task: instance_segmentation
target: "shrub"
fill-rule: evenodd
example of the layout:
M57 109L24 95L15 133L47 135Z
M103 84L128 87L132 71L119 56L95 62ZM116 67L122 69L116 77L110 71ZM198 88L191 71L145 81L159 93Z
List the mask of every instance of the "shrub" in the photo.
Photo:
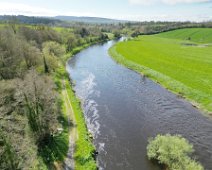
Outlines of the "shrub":
M197 162L189 157L194 151L193 146L184 138L178 135L173 136L169 135L159 135L154 139L150 139L147 148L147 155L150 160L157 160L160 164L164 165L170 170L203 170L203 169L202 165Z

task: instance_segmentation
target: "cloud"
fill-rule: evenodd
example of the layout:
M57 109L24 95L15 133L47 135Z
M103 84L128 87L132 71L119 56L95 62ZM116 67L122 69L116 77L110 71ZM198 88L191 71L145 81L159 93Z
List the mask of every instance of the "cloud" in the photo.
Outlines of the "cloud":
M47 9L39 7L36 7L24 4L16 3L0 2L0 15L19 15L36 16L53 16L57 14L57 12L52 10Z
M55 16L59 15L72 16L95 16L95 14L86 12L65 12L67 11L61 12L57 11L40 7L31 6L26 4L16 3L0 2L0 15L18 15L35 16Z
M156 15L128 15L123 18L122 16L119 16L118 19L126 19L136 21L190 21L197 22L208 21L212 20L212 16L200 15L186 15L186 16L182 14L174 15L173 13L172 15L168 14L158 14Z
M18 3L0 2L0 15L16 15L37 16L55 16L59 15L74 16L82 16L101 17L105 17L110 18L127 20L142 21L195 21L205 21L212 20L212 16L208 14L203 14L201 11L201 15L192 13L180 14L177 15L173 13L171 14L167 13L163 14L142 14L142 11L139 15L134 14L130 15L125 13L126 14L117 13L116 15L106 14L98 15L95 13L89 12L83 11L85 12L69 10L72 12L66 11L57 11L37 6L32 6L25 4ZM135 4L152 4L162 2L168 4L185 3L198 2L207 2L207 0L173 0L172 3L168 0L128 0ZM212 6L208 6L209 9Z
M181 4L197 3L211 2L211 0L130 0L128 1L132 4L134 4L149 5L161 3L170 5Z

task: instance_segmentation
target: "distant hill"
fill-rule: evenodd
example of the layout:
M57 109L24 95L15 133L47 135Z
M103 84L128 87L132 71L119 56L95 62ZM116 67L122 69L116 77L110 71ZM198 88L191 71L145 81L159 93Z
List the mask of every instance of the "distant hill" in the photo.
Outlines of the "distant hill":
M124 23L129 21L123 20L118 20L105 18L93 17L84 17L68 16L57 16L52 18L57 19L70 22L81 22L88 23L103 24L107 24L120 23Z
M108 24L125 23L130 21L122 20L118 20L105 18L93 17L83 17L69 16L65 16L47 17L37 17L33 16L15 15L0 15L0 21L5 22L13 20L14 22L14 20L20 23L27 24L36 24L55 25L60 25L67 26L72 22L80 22L92 24Z
M39 17L34 17L34 16L32 17L20 15L14 16L16 15L0 15L0 21L6 22L9 21L14 21L25 24L38 24L53 25L60 24L64 21L62 21L58 19L53 18Z

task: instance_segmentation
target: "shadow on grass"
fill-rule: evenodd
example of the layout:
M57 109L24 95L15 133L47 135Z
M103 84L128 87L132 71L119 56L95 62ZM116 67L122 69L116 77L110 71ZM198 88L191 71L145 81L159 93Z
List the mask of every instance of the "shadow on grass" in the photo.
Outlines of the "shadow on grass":
M69 135L70 127L71 129L74 125L72 121L65 115L61 112L57 119L57 121L62 125L62 129L58 129L57 133L53 134L46 134L38 144L38 152L39 156L43 159L43 161L47 166L50 169L54 169L53 167L53 163L56 162L63 162L67 155L69 147ZM63 109L64 103L62 100L58 100L58 105L60 105L61 109L62 111Z
M46 136L39 145L38 150L39 156L41 156L41 157L47 166L49 166L55 161L63 161L67 154L68 150L69 143L68 138L68 133L63 132L63 133L55 135Z

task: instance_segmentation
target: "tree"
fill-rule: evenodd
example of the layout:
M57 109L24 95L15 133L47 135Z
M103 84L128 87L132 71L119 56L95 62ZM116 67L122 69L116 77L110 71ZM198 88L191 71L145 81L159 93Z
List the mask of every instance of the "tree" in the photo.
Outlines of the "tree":
M24 72L28 69L32 67L35 67L41 63L42 59L40 50L30 42L26 42L26 40L22 38L21 38L16 34L9 28L10 29L4 29L0 30L0 79L11 79L15 77L19 77L23 76Z
M9 170L9 169L13 170L17 170L21 169L19 168L19 164L18 160L19 162L17 155L14 150L14 149L11 144L7 138L0 129L0 169L3 170Z
M109 39L108 35L106 34L101 33L99 37L99 40L103 41Z
M45 42L50 41L54 41L60 43L62 42L62 39L60 34L48 27L44 26L36 26L36 28L34 29L24 26L22 26L21 28L20 26L19 34L23 37L28 41L35 41L40 49L42 48L42 44Z
M9 27L8 29L4 29L0 30L0 79L10 79L20 74L21 73L20 66L22 60L20 44L21 44L17 37L14 33Z
M34 67L41 63L42 57L41 57L42 55L39 49L34 46L31 45L31 44L24 42L23 41L22 51L23 49L22 55L24 59L25 63L27 67L27 69L31 69L29 68Z
M43 51L44 55L48 55L58 57L62 57L65 53L65 48L58 43L57 42L49 41L50 42L46 42L42 45L43 47Z
M57 104L57 94L54 90L55 86L52 80L47 76L42 76L38 75L36 71L31 69L25 77L23 81L19 81L18 86L18 88L21 92L19 98L23 98L23 104L25 108L25 112L28 119L28 122L34 134L37 143L41 143L49 137L56 131L57 127L57 117L59 113L59 108Z
M117 39L121 38L121 36L120 32L116 31L114 33L114 37Z
M91 34L90 33L87 29L83 27L82 29L81 27L81 30L79 32L82 38L83 38L87 36Z
M16 16L12 16L10 20L9 19L9 24L15 34L17 33L17 25L19 22Z
M23 98L20 94L20 90L17 87L17 82L22 81L18 79L14 79L12 80L4 80L0 81L0 139L0 169L3 170L15 169L13 170L22 169L30 169L33 164L37 154L36 145L35 147L34 141L28 133L28 126L27 119L24 113L23 104Z
M49 41L51 42L47 42L43 43L43 51L42 49L43 53L43 60L45 72L54 71L58 66L58 61L60 57L64 56L65 52L65 48L59 44L55 42Z
M132 37L136 37L140 35L141 35L140 31L137 30L135 31L131 34Z
M75 47L76 47L77 43L76 38L73 34L72 36L69 36L69 37L66 44L67 44L67 49L66 47L68 53L70 51Z
M149 159L153 159L158 161L161 164L167 166L167 169L172 170L203 170L203 169L202 165L196 162L189 157L193 152L194 152L193 147L186 139L178 135L174 136L168 135L159 135L154 139L150 139L147 148L147 155Z

